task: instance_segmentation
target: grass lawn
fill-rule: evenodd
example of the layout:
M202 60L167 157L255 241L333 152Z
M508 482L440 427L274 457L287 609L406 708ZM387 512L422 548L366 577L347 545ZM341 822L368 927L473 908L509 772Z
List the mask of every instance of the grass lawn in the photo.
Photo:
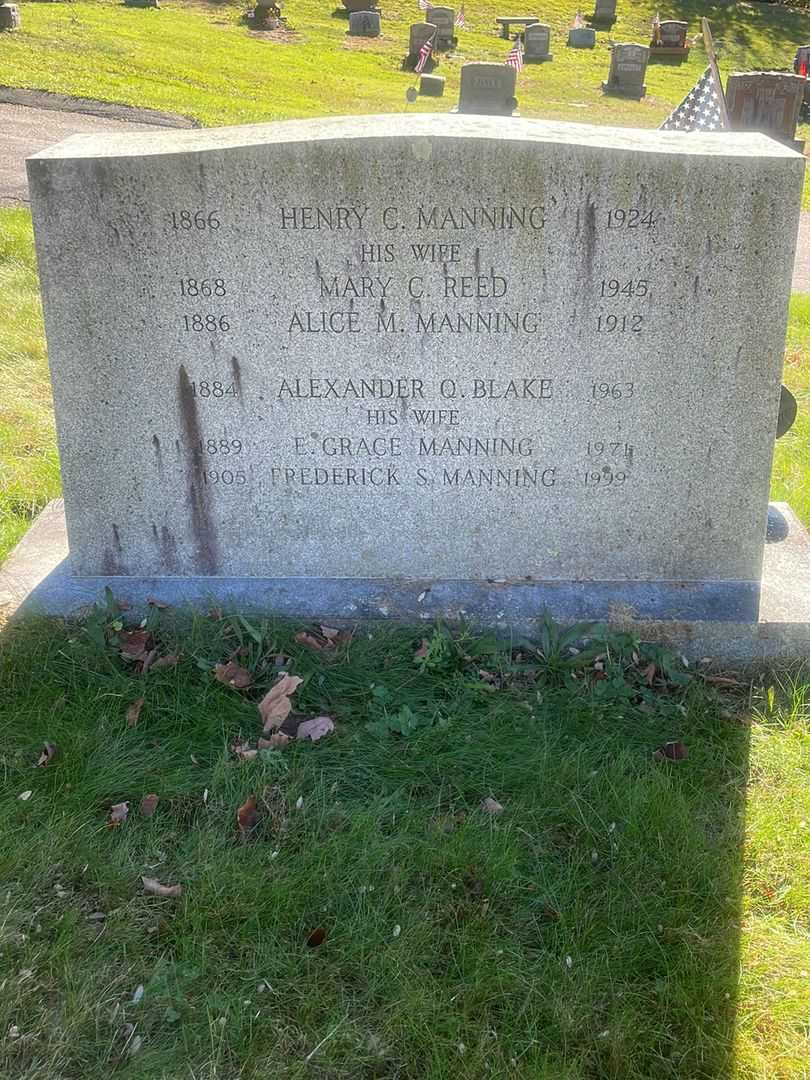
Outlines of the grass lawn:
M583 655L576 678L559 664L566 651L520 652L434 630L426 661L414 662L417 639L403 631L379 630L320 653L294 641L291 630L215 616L188 623L154 610L149 623L159 655L182 653L178 666L135 675L114 609L79 626L31 623L7 634L0 664L0 722L4 769L0 821L3 982L0 994L0 1075L17 1080L240 1077L585 1080L800 1080L810 1055L810 799L806 684L720 691L697 676L681 686L624 639L610 640L602 674ZM241 761L231 746L256 740L262 729L256 704L282 667L304 680L292 698L299 714L333 716L337 730L316 744L297 742ZM240 693L216 681L211 668L239 648L254 685ZM258 821L246 839L239 836L237 813L251 795L257 797ZM654 748L675 738L689 749L682 762L655 761ZM176 899L147 895L141 877L183 889ZM45 741L58 747L47 767L32 768ZM129 819L110 828L110 808L128 801ZM138 812L147 794L160 797L152 818ZM144 698L136 726L127 724L127 709ZM493 815L480 806L489 797L504 807Z

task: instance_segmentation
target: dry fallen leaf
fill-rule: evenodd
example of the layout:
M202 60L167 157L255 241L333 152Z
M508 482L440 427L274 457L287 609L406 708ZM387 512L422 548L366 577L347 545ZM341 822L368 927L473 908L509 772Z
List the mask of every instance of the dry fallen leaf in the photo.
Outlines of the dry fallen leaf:
M652 687L655 677L656 671L656 667L655 663L651 663L646 666L643 672L644 679L648 687Z
M326 930L322 927L318 927L309 934L306 940L307 947L314 948L320 946L326 938Z
M230 660L225 664L216 664L214 670L216 679L221 682L235 689L247 689L252 683L252 678L251 674L234 660Z
M248 761L255 759L259 750L250 747L249 743L245 742L235 742L231 748L233 753L239 760Z
M148 630L142 629L120 631L119 637L120 653L125 658L142 662L152 647L152 634Z
M311 634L302 631L295 635L295 641L314 650L319 651L328 646L328 643L321 643Z
M688 755L688 750L685 744L679 740L667 742L653 752L653 756L656 761L680 761L685 759Z
M163 669L175 667L178 663L180 659L180 654L168 654L157 658L151 665L151 670L154 671L159 669Z
M127 820L129 809L129 802L125 801L111 806L108 821L108 827L112 828Z
M182 895L182 886L178 884L170 886L164 885L152 878L142 877L143 889L148 894L163 897L178 897Z
M340 635L340 630L321 624L320 627L320 632L327 641L332 642L336 641Z
M423 639L420 646L416 651L414 655L414 660L422 660L427 657L429 649L429 643L427 639Z
M303 681L300 677L282 673L279 679L257 706L263 722L263 729L265 733L280 727L291 711L292 707L290 700L290 696Z
M269 739L259 738L257 743L258 749L283 749L290 741L290 736L280 732L274 732Z
M142 799L139 808L140 815L147 818L151 817L154 813L160 798L155 794L149 794Z
M127 727L134 727L137 725L139 718L145 699L142 697L135 700L128 708L126 714Z
M168 604L157 599L153 597L150 597L146 599L148 605L157 609L162 610L166 609L170 606Z
M309 739L314 742L326 735L334 731L334 722L329 716L319 716L310 720L306 720L299 725L296 735L296 739Z
M33 796L33 791L29 789L30 790L23 791L18 797L18 799L25 802L29 800Z
M481 803L481 809L490 814L496 815L502 813L504 810L504 806L491 797L486 797Z
M240 833L243 839L247 839L258 823L257 801L255 796L251 795L247 799L239 808L237 812L237 820Z
M44 742L43 749L37 761L37 767L43 767L49 764L56 752L57 748L55 744L48 742Z

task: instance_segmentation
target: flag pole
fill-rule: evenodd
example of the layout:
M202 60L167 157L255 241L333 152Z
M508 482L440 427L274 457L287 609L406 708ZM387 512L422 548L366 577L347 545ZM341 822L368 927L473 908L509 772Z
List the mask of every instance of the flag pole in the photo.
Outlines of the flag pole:
M731 126L723 86L718 67L714 44L708 19L704 16L701 20L704 46L711 70L719 91L720 108L725 130L730 130Z

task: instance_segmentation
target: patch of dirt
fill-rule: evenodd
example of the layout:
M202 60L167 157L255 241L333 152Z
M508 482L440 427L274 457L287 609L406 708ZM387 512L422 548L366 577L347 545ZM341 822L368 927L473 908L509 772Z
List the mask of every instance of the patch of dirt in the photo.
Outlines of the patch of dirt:
M249 30L249 36L256 39L283 44L292 45L302 43L304 39L302 35L295 31L286 29L278 28L280 29L266 31L254 30Z
M374 38L365 38L357 36L347 36L347 40L343 44L342 48L351 51L366 51L387 52L393 39L381 36Z

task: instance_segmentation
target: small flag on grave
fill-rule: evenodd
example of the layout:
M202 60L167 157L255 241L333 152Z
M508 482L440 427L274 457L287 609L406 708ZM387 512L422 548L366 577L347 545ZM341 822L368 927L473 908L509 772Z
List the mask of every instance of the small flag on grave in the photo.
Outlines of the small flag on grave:
M652 21L652 44L655 46L660 46L661 42L661 29L660 14L657 10Z
M464 10L464 6L462 5L454 21L455 27L460 28L465 28L466 24Z
M728 127L722 96L722 89L711 65L704 72L698 82L682 102L667 118L661 126L659 130L675 130L687 132L700 131L710 132L723 130Z
M523 51L521 42L519 36L515 42L505 61L506 65L514 67L518 73L522 71L523 67Z
M586 27L586 22L582 13L579 9L574 17L573 26L574 29L581 29Z
M427 0L418 0L418 5L422 11L427 11L429 5Z
M418 60L415 69L416 73L421 74L423 71L431 55L433 44L433 36L429 40L425 41L420 50Z

